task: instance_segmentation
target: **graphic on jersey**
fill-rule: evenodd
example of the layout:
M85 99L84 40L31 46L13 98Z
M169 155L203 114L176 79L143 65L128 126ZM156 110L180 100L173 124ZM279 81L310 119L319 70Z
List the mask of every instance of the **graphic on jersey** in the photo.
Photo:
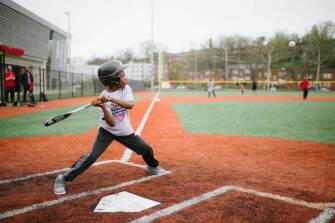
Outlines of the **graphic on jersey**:
M128 110L124 108L115 103L112 103L112 105L111 109L113 117L114 117L118 120L120 121L124 119L122 118L124 118L127 111Z

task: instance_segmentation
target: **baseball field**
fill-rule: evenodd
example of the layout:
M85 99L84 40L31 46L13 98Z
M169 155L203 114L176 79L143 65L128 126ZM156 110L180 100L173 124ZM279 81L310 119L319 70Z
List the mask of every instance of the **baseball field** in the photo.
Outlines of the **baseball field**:
M0 222L268 222L335 222L335 92L311 92L307 100L302 100L301 92L259 92L255 94L248 91L243 96L237 91L227 92L223 91L217 92L217 98L207 97L207 92L202 91L178 92L140 92L135 94L136 100L135 107L130 111L133 127L141 137L153 147L155 155L167 172L161 175L151 175L147 172L142 158L116 142L112 143L96 163L74 181L67 184L67 193L59 197L52 192L55 177L66 170L85 153L89 152L96 135L99 116L96 108L92 107L77 113L67 119L47 128L43 126L43 121L50 117L76 108L91 101L94 97L82 97L38 103L36 107L0 107ZM124 191L156 201L161 204L139 212L95 212L98 203L105 196L116 194Z

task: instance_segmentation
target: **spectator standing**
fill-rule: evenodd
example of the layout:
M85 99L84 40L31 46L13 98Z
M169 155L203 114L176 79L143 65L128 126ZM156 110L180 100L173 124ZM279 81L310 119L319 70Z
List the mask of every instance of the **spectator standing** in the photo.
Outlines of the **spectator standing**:
M25 67L24 70L21 81L21 83L23 87L23 103L26 103L26 99L27 93L28 91L28 95L30 98L31 102L32 103L28 105L30 106L34 106L35 104L35 99L33 94L34 82L33 76L27 67Z
M13 104L14 102L15 84L15 73L13 71L11 66L9 65L6 72L5 73L5 99L6 103L9 103L8 99L10 95L10 103Z
M257 91L257 81L254 79L253 78L252 85L252 90L256 95Z
M308 82L307 77L304 77L304 78L300 84L300 87L303 91L303 99L306 100L308 95L308 91L311 86L309 80Z

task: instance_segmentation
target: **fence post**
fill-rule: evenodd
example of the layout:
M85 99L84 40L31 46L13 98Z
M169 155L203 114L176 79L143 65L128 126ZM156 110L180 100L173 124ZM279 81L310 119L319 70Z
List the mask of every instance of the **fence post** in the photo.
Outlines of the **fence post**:
M59 88L59 99L61 99L61 71L58 72Z
M0 57L0 70L1 68L0 73L1 73L0 78L0 89L1 101L0 106L6 106L6 103L4 99L5 90L4 89L4 84L5 80L4 82L5 72L5 55L4 51L3 51L0 49L2 52L2 53Z
M93 90L93 95L95 95L96 91L94 79L94 76L92 76L92 80Z
M73 84L73 73L70 73L71 77L71 85L72 99L74 97Z
M81 72L80 76L81 74L80 80L81 78L81 96L83 96L83 75Z
M39 92L40 90L39 97L41 103L42 100L42 87L41 72L41 66L39 66Z
M45 88L46 83L45 80L45 68L43 68L42 71L43 71L42 75L43 83L42 81L43 85L43 95L47 94L46 93Z

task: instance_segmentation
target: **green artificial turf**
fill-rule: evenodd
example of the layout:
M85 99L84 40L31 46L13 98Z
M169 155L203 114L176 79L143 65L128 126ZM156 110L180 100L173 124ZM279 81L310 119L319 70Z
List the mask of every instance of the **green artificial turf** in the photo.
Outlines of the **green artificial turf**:
M194 133L224 134L231 135L242 135L265 136L284 138L312 140L317 141L330 142L335 143L335 102L290 101L221 101L220 102L200 103L175 103L174 107L178 114L180 119L184 126L189 132Z
M53 109L40 112L36 112L28 114L19 115L11 117L1 118L0 121L0 138L11 137L21 137L41 135L69 134L82 133L87 131L91 128L97 125L97 122L99 118L99 114L96 108L92 107L86 109L74 114L66 119L46 128L43 124L43 121L49 118L69 111L80 106L68 106L60 109Z
M207 89L204 88L203 90L177 89L164 90L161 92L161 96L188 96L186 97L193 96L202 96L207 97L208 95ZM245 89L244 95L259 96L301 96L302 98L302 91L272 91L258 90L257 93L253 92L249 89ZM215 92L217 96L240 96L241 94L240 90L236 89L224 89L220 90L216 90ZM320 91L310 90L308 96L318 96L316 97L325 96L335 96L335 91L330 91L326 92L324 91Z
M69 111L76 108L80 107L80 105L75 106L67 106L62 108L52 109L44 111L26 114L3 118L0 119L0 138L15 137L25 137L43 135L70 134L76 134L85 132L94 127L97 126L99 115L97 108L91 107L74 114L66 119L48 127L43 126L43 121L49 118ZM152 95L141 95L134 97L135 101L139 101L151 96Z

